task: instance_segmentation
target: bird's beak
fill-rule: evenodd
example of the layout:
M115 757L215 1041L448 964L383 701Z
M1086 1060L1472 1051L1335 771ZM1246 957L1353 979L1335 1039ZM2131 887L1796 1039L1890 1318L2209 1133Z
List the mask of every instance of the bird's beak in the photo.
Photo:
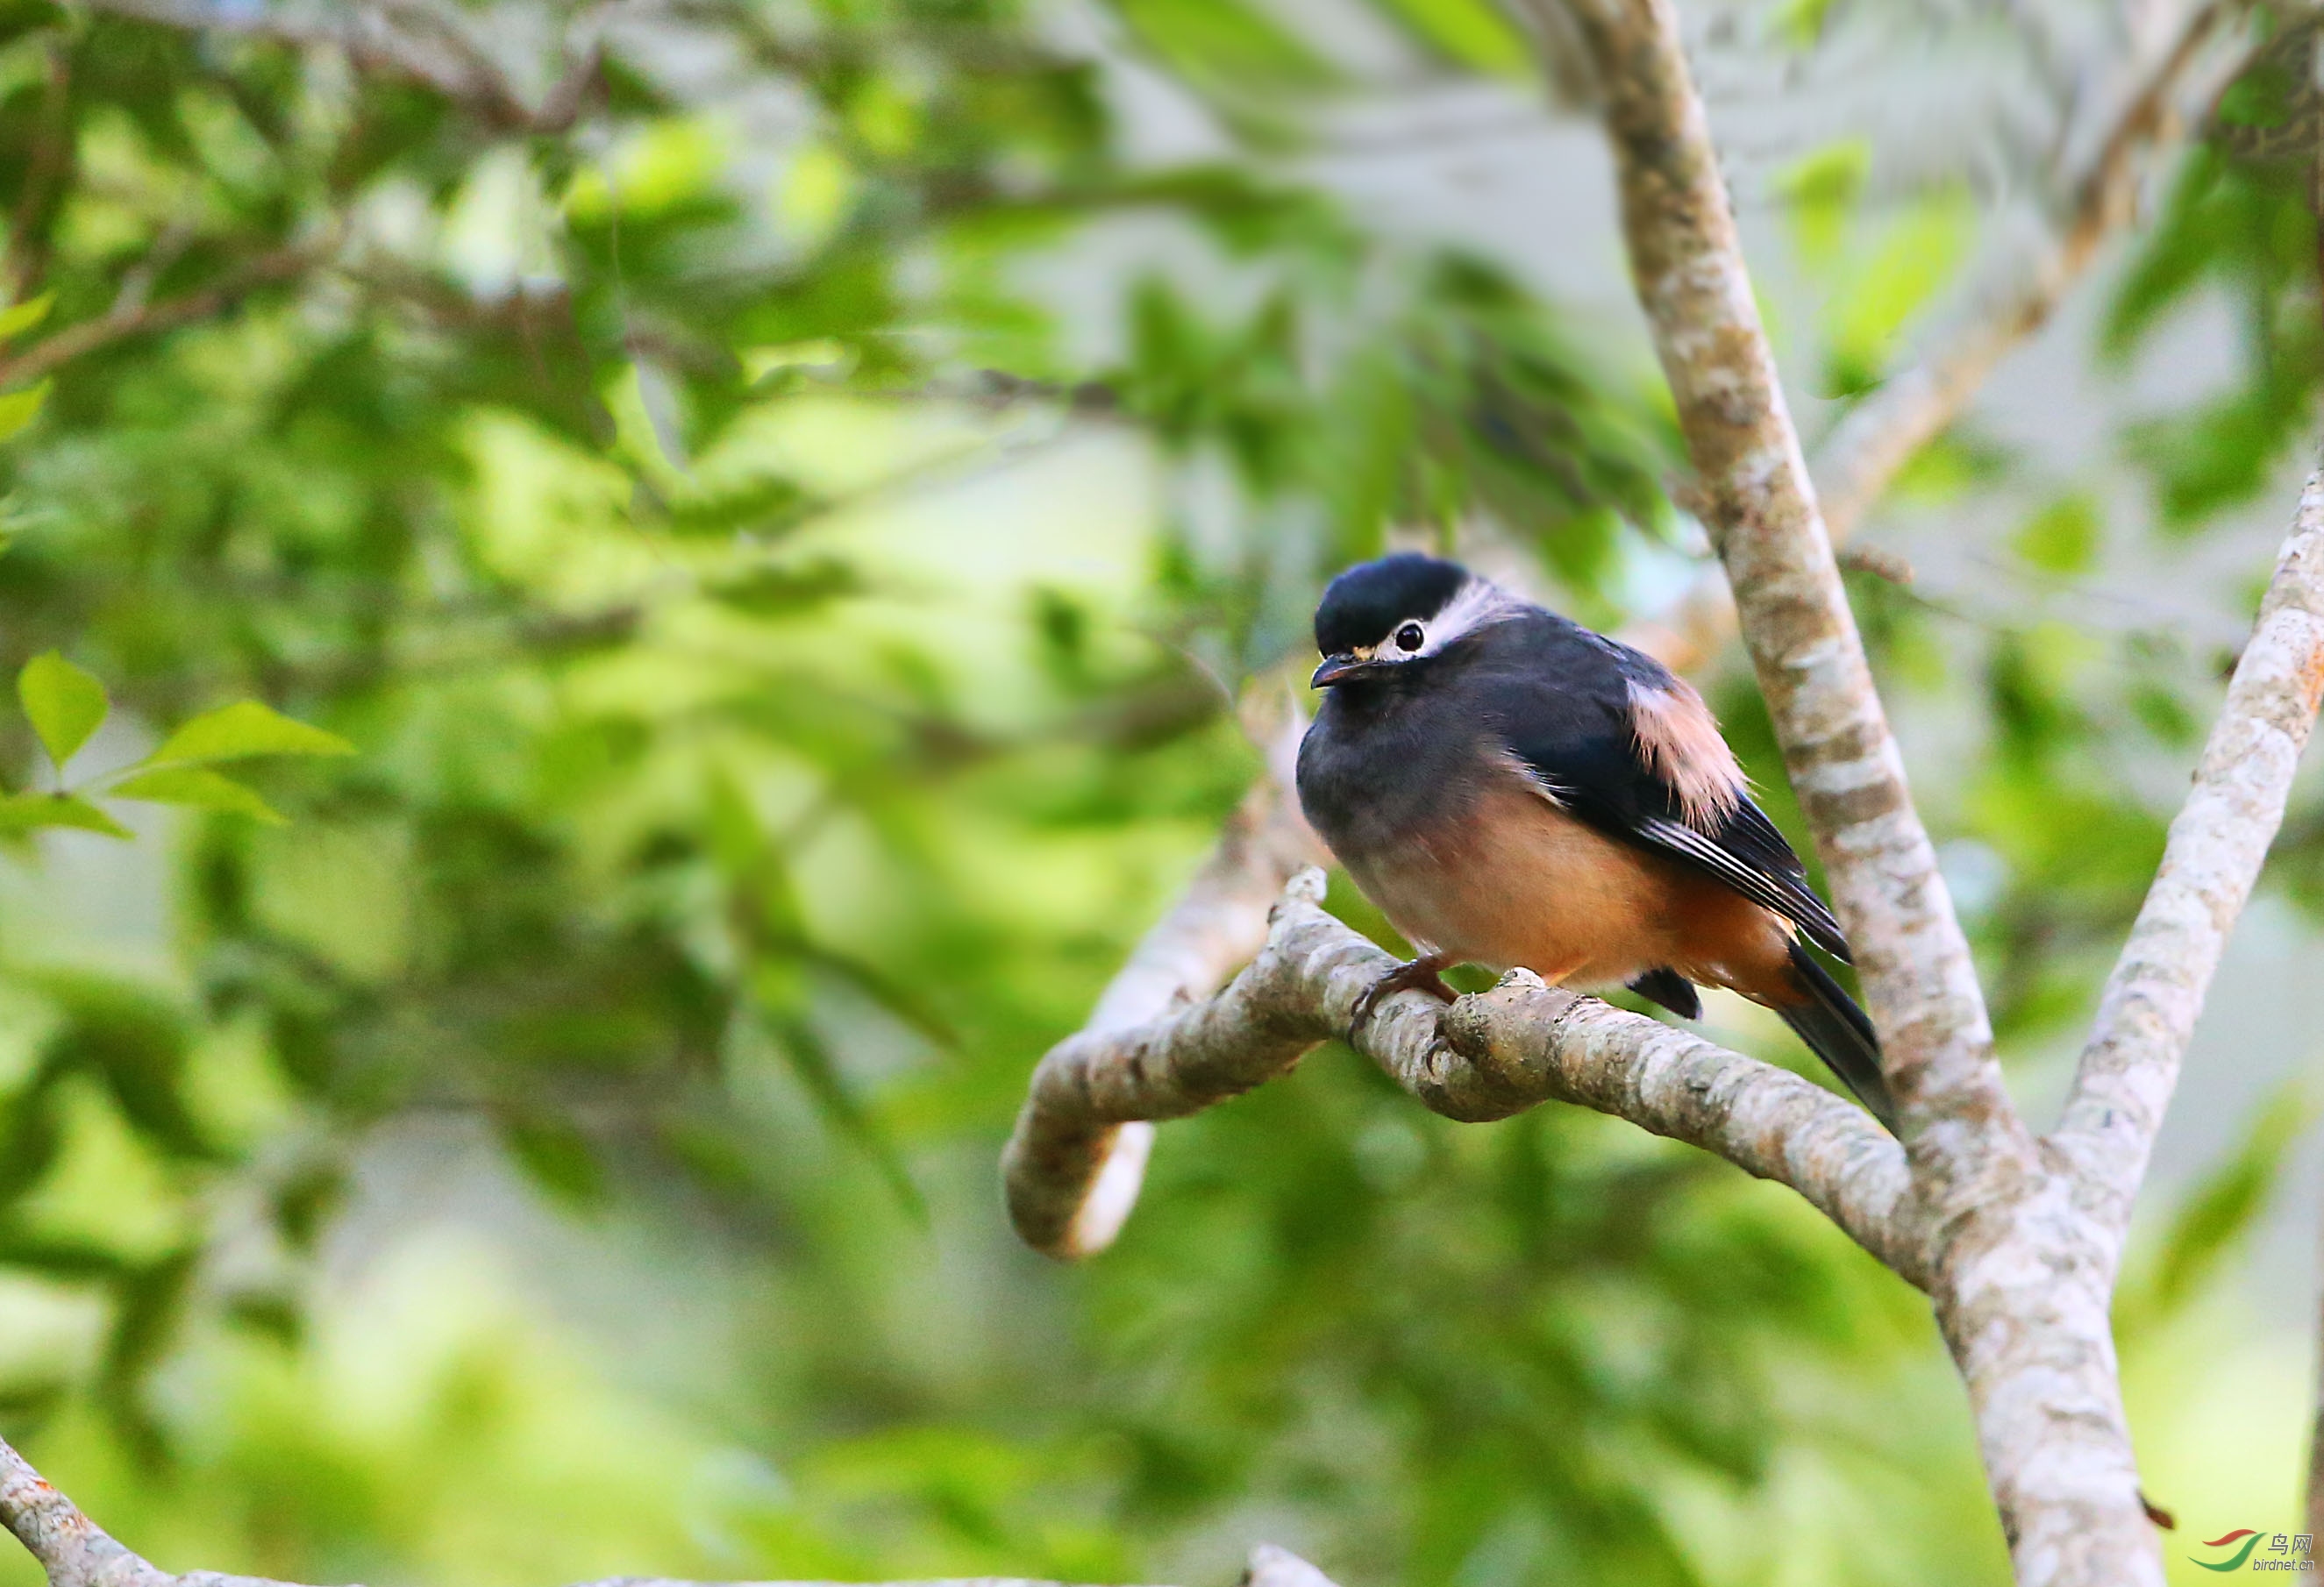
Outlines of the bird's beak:
M1323 689L1371 669L1372 663L1369 658L1354 652L1343 652L1326 657L1311 676L1310 688Z

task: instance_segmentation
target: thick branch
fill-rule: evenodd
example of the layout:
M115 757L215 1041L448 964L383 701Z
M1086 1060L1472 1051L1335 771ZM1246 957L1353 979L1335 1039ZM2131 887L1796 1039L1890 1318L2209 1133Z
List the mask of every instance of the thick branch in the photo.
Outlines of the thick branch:
M1977 974L1878 701L1757 314L1701 103L1692 87L1668 0L1572 0L1607 88L1606 121L1616 155L1631 264L1707 505L1705 520L1737 596L1739 624L1868 994L1909 1145L1912 1196L1929 1244L1921 1253L1939 1321L1970 1396L1983 1459L2021 1582L2060 1587L2161 1582L2161 1565L2140 1499L2107 1321L2111 1267L2064 1183L2046 1168L2001 1084Z
M1078 1039L1101 1038L1141 1026L1179 1004L1205 997L1251 958L1267 938L1269 909L1292 875L1322 859L1322 849L1291 797L1288 757L1300 728L1296 716L1271 730L1270 761L1284 761L1260 779L1225 826L1216 846L1168 913L1149 930L1107 988ZM1091 1255L1111 1244L1136 1204L1153 1138L1152 1120L1176 1114L1128 1112L1113 1118L1073 1106L1039 1107L1029 1099L1003 1157L1011 1215L1021 1236L1037 1249L1063 1259Z
M26 1547L48 1575L52 1587L143 1587L171 1579L111 1537L34 1471L14 1448L0 1441L0 1523Z
M2314 724L2324 687L2324 469L2308 481L2257 618L2196 771L2191 791L2171 826L2163 862L2105 992L2061 1123L2051 1140L2079 1176L2078 1199L2119 1242L2211 979L2281 823L2299 758Z
M1347 1039L1434 1112L1468 1122L1501 1119L1546 1101L1568 1102L1620 1116L1652 1132L1705 1148L1757 1176L1790 1185L1884 1262L1918 1284L1923 1278L1905 1207L1908 1177L1902 1151L1859 1109L1798 1076L1518 972L1445 1010L1425 994L1410 992L1385 1001L1362 1031L1349 1031L1356 1002L1397 961L1322 909L1323 876L1313 870L1293 881L1259 957L1217 996L1132 1028L1083 1031L1054 1048L1038 1067L1005 1164L1011 1212L1028 1241L1064 1255L1046 1211L1062 1198L1054 1177L1072 1166L1025 1149L1026 1141L1088 1135L1130 1121L1178 1118L1279 1076L1323 1039Z
M1606 86L1605 121L1616 154L1631 267L1705 499L1708 526L1738 598L1742 630L1868 991L1908 1138L1936 1177L1926 1188L1941 1211L1987 1181L1997 1156L2031 1162L2031 1144L2001 1085L1980 990L1930 842L1914 809L1843 589L1757 309L1703 111L1687 67L1669 0L1576 0L1572 6Z

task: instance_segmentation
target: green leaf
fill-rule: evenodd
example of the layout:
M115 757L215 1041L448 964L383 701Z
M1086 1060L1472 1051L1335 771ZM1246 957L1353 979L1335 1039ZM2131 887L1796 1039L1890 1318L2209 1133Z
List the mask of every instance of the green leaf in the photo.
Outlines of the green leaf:
M2095 562L2104 535L2100 503L2089 493L2076 493L2062 496L2040 511L2022 527L2013 543L2016 553L2030 565L2054 575L2071 576L2087 573Z
M10 338L33 328L45 318L53 302L52 291L0 309L0 340Z
M2262 1104L2247 1138L2234 1156L2209 1176L2181 1210L2155 1266L2155 1296L2166 1308L2181 1303L2254 1227L2266 1207L2289 1158L2290 1149L2315 1119L2315 1106L2296 1081L2279 1089Z
M37 385L16 392L0 392L0 442L11 438L29 426L38 415L51 389L51 383L44 381Z
M178 729L144 763L155 765L231 760L265 755L337 755L354 753L354 746L337 735L290 718L256 701L242 701L191 719Z
M1939 436L1904 464L1892 482L1889 494L1896 500L1928 505L1944 505L1958 500L1973 489L1989 484L2008 472L2015 459L2006 447L1965 428L1957 427Z
M1803 51L1819 42L1833 0L1783 0L1774 14L1773 25L1775 32L1794 49Z
M1478 72L1506 77L1520 77L1530 66L1534 57L1525 39L1497 7L1473 0L1376 0L1393 18L1451 62Z
M808 1020L794 1012L761 1004L764 1025L829 1126L861 1149L893 1194L900 1208L920 1224L929 1222L929 1210L894 1140L878 1117L853 1093L842 1075L834 1055Z
M1951 185L1920 196L1882 226L1866 251L1851 254L1849 269L1825 299L1824 309L1830 340L1831 383L1838 391L1857 390L1879 379L1888 364L1893 346L1905 328L1953 275L1975 236L1978 214L1965 188Z
M2317 1103L2297 1079L2281 1085L2262 1103L2240 1147L2196 1186L2177 1213L2155 1252L2117 1299L2116 1315L2126 1333L2166 1319L2184 1306L2246 1241L2265 1211L2290 1161L2293 1147L2317 1118Z
M959 1038L944 1019L909 987L868 962L800 938L781 943L781 947L843 978L902 1023L939 1047L955 1047Z
M150 1375L173 1342L198 1262L198 1248L171 1253L146 1266L133 1270L115 1285L113 1325L94 1389L95 1398L109 1416L116 1434L140 1456L156 1460L167 1458L167 1435L147 1404L143 1391Z
M584 1211L602 1206L609 1195L606 1176L595 1148L580 1130L567 1121L545 1117L504 1117L499 1121L501 1136L521 1169L551 1198Z
M125 839L134 835L125 827L90 802L70 795L24 793L0 798L0 834L17 834L40 828L60 827L86 830Z
M1852 135L1821 145L1796 160L1775 178L1775 193L1790 211L1799 253L1811 269L1825 270L1837 261L1863 192L1873 156L1869 139Z
M105 720L110 706L102 683L51 650L30 660L18 676L18 693L22 706L59 771Z
M314 1161L302 1166L275 1189L272 1206L275 1230L289 1249L301 1254L311 1252L329 1217L345 1201L348 1182L345 1166L336 1161Z
M216 1159L217 1154L190 1111L185 1093L193 1034L186 1009L135 983L103 974L60 971L42 975L37 984L65 1020L44 1048L49 1059L101 1078L123 1121L169 1158L194 1161Z
M1317 90L1331 85L1338 73L1301 39L1278 24L1269 14L1237 0L1123 0L1117 9L1139 40L1201 91L1232 88L1250 92Z
M44 1234L13 1225L0 1231L0 1266L26 1269L48 1278L63 1280L88 1279L120 1280L130 1269L130 1263L117 1250L84 1236Z
M115 797L247 815L269 825L282 825L286 821L255 790L217 773L198 766L167 766L138 773L114 786L109 791Z

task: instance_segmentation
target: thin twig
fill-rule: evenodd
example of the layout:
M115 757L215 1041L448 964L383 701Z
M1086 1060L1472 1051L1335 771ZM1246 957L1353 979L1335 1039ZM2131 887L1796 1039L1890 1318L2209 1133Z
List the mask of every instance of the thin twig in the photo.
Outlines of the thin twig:
M1968 311L1928 337L1923 361L1896 374L1847 413L1817 449L1812 473L1828 533L1835 542L1846 541L1907 463L1956 420L2005 358L2042 328L2100 254L2105 242L2135 218L2138 181L2146 157L2174 142L2192 122L2180 102L2209 97L2224 71L2211 44L2250 7L2247 0L2206 0L2190 14L2172 44L2131 89L2089 162L2072 184L2063 222L2030 263L2014 260L2006 266L2007 286L1973 297ZM1667 610L1636 623L1621 636L1683 672L1706 663L1735 636L1735 611L1722 569L1711 566Z
M0 356L0 386L19 385L40 379L79 356L132 337L162 333L217 316L259 289L294 279L323 261L337 245L336 232L330 237L271 251L242 263L212 285L159 302L139 300L134 294L125 294L106 315L60 330L13 356Z
M460 104L491 125L510 132L548 136L571 130L601 75L602 59L595 35L603 10L586 12L571 31L577 42L558 78L537 106L525 102L504 72L452 17L428 6L408 5L305 9L280 5L230 6L197 0L81 0L94 9L182 31L226 32L297 46L337 48L360 69L413 80Z

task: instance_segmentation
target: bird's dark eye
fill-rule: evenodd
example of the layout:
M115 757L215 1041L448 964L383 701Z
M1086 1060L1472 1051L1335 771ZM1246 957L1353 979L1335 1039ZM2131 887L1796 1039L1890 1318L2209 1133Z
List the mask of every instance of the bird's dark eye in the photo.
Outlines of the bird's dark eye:
M1417 623L1406 623L1397 631L1394 639L1398 648L1406 652L1417 652L1425 642L1425 635L1422 627Z

